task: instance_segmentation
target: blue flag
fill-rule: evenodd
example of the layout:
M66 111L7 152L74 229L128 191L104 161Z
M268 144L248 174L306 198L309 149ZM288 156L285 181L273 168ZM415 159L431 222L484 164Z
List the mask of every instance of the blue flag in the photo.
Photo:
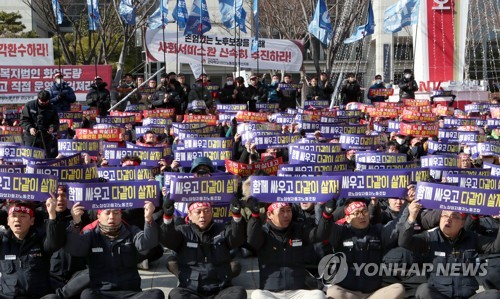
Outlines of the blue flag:
M62 11L59 3L58 0L52 0L52 5L54 14L56 19L56 23L59 25L62 24L63 20L62 15Z
M168 25L168 0L161 0L159 6L148 19L148 26L150 29L154 29L158 28L163 25L166 26Z
M258 46L259 32L259 28L258 9L258 0L253 0L253 9L254 20L255 32L255 36L252 41L251 50L251 54L258 52Z
M344 44L346 44L354 42L362 39L366 36L370 35L374 33L375 24L374 19L374 15L371 1L369 2L367 24L363 25L357 27L355 32L348 38L344 41Z
M94 31L98 30L99 23L99 19L100 17L98 7L98 0L87 0L88 8L88 14L89 30Z
M324 0L318 0L314 14L311 23L309 24L308 31L318 39L323 45L327 46L331 40L333 36L333 32L332 25L330 20L330 16L325 3Z
M132 0L121 0L120 4L118 9L120 17L122 18L127 25L134 25L136 22L135 18L136 20L135 8L132 2Z
M246 33L245 22L246 16L246 12L243 8L243 0L219 0L219 6L223 24L226 28L231 29L235 28L237 26L244 32Z
M411 25L416 24L418 20L419 8L420 0L399 0L398 2L390 6L385 10L384 17L384 33L395 33L401 31L403 27Z
M174 20L177 24L179 28L185 28L188 17L187 9L186 5L185 0L177 0L176 6L175 7L172 13L172 16Z
M185 30L184 35L190 34L197 35L202 35L207 32L211 29L210 17L208 11L206 0L194 0L191 10L190 14L187 21Z

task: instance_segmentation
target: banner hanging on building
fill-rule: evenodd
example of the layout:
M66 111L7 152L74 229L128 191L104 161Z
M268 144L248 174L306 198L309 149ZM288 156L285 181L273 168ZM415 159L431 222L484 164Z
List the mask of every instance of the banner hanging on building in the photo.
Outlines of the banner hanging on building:
M153 61L164 61L163 53L165 52L167 61L176 59L176 53L180 54L178 59L184 63L199 63L203 54L203 64L227 67L233 67L237 63L243 68L257 68L257 57L259 56L259 68L264 69L278 69L288 71L299 71L302 64L302 45L297 42L289 40L273 39L259 39L259 46L258 53L251 54L251 47L252 39L247 37L237 38L218 36L205 35L201 37L197 35L183 35L181 31L178 38L179 42L177 45L177 38L175 32L165 32L164 37L161 28L146 31L146 45L149 58ZM200 38L203 38L203 50L202 46Z
M9 66L18 66L21 60L24 65L43 66L49 66L54 64L53 42L51 38L0 38L0 60L2 65Z
M32 66L20 65L20 60L17 61L17 65L9 66L4 66L3 57L0 61L0 104L23 104L27 101L33 99L36 94L41 90L50 89L54 81L53 74L60 69L56 65L45 66ZM64 77L64 81L68 83L74 90L78 101L84 101L92 83L93 83L96 71L94 65L83 65L67 66L65 65L60 67L61 72ZM112 74L112 69L111 65L97 65L97 72L102 79L110 85Z

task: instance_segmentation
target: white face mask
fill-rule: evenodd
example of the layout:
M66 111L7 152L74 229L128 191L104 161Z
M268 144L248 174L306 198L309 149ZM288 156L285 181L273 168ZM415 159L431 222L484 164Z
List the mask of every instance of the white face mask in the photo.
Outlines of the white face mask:
M233 85L233 81L227 81L226 84L229 85Z
M273 80L272 83L275 84L279 83L279 80Z
M406 74L403 76L407 79L410 79L412 75L410 74Z
M402 145L404 142L404 140L400 138L397 138L396 141L399 145Z
M59 78L55 79L55 81L58 85L59 84L63 83L63 79Z
M471 149L469 148L464 148L463 152L466 154L470 155L471 151Z
M376 82L376 84L378 84L382 83L382 80L378 79L374 82Z

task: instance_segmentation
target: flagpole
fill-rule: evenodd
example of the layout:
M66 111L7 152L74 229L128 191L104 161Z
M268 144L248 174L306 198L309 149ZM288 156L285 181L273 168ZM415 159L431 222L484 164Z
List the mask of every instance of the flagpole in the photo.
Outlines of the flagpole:
M361 44L360 49L359 58L356 65L356 72L355 74L356 78L357 78L359 70L360 64L362 58L363 52L362 53L363 49L363 42L364 44L365 33L363 33L363 38L361 40Z
M177 76L179 72L179 60L178 62L179 56L179 30L178 21L176 24L176 57L176 72Z
M234 16L235 16L234 25L234 37L236 41L237 34L237 30L236 13L236 0L233 0ZM238 72L237 63L237 57L235 54L234 59L234 72L236 73ZM236 42L234 45L234 50L236 54ZM239 76L238 74L235 76Z
M165 25L164 18L163 5L163 1L160 1L160 6L161 6L160 10L162 17L161 15L162 23L162 33L163 51L163 56L165 69L166 71L166 56L165 39Z
M58 50L59 54L58 59L58 67L60 73L61 71L61 40L60 42L61 36L58 22L59 16L59 8L58 10L56 6L56 12L55 21L56 31L58 38ZM62 16L61 17L62 19Z

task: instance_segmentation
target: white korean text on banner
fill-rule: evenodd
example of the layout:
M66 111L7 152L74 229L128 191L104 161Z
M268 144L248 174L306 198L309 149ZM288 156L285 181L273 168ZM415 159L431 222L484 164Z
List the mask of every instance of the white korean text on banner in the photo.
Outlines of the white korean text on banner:
M60 68L56 66L6 66L0 65L0 104L21 104L33 98L39 91L50 88L53 84L53 74ZM61 69L64 79L73 89L77 97L77 101L84 101L86 96L95 77L95 67L92 65L85 65L69 66L63 65ZM112 78L112 69L111 65L97 65L97 72L109 86ZM2 64L4 60L0 60Z

